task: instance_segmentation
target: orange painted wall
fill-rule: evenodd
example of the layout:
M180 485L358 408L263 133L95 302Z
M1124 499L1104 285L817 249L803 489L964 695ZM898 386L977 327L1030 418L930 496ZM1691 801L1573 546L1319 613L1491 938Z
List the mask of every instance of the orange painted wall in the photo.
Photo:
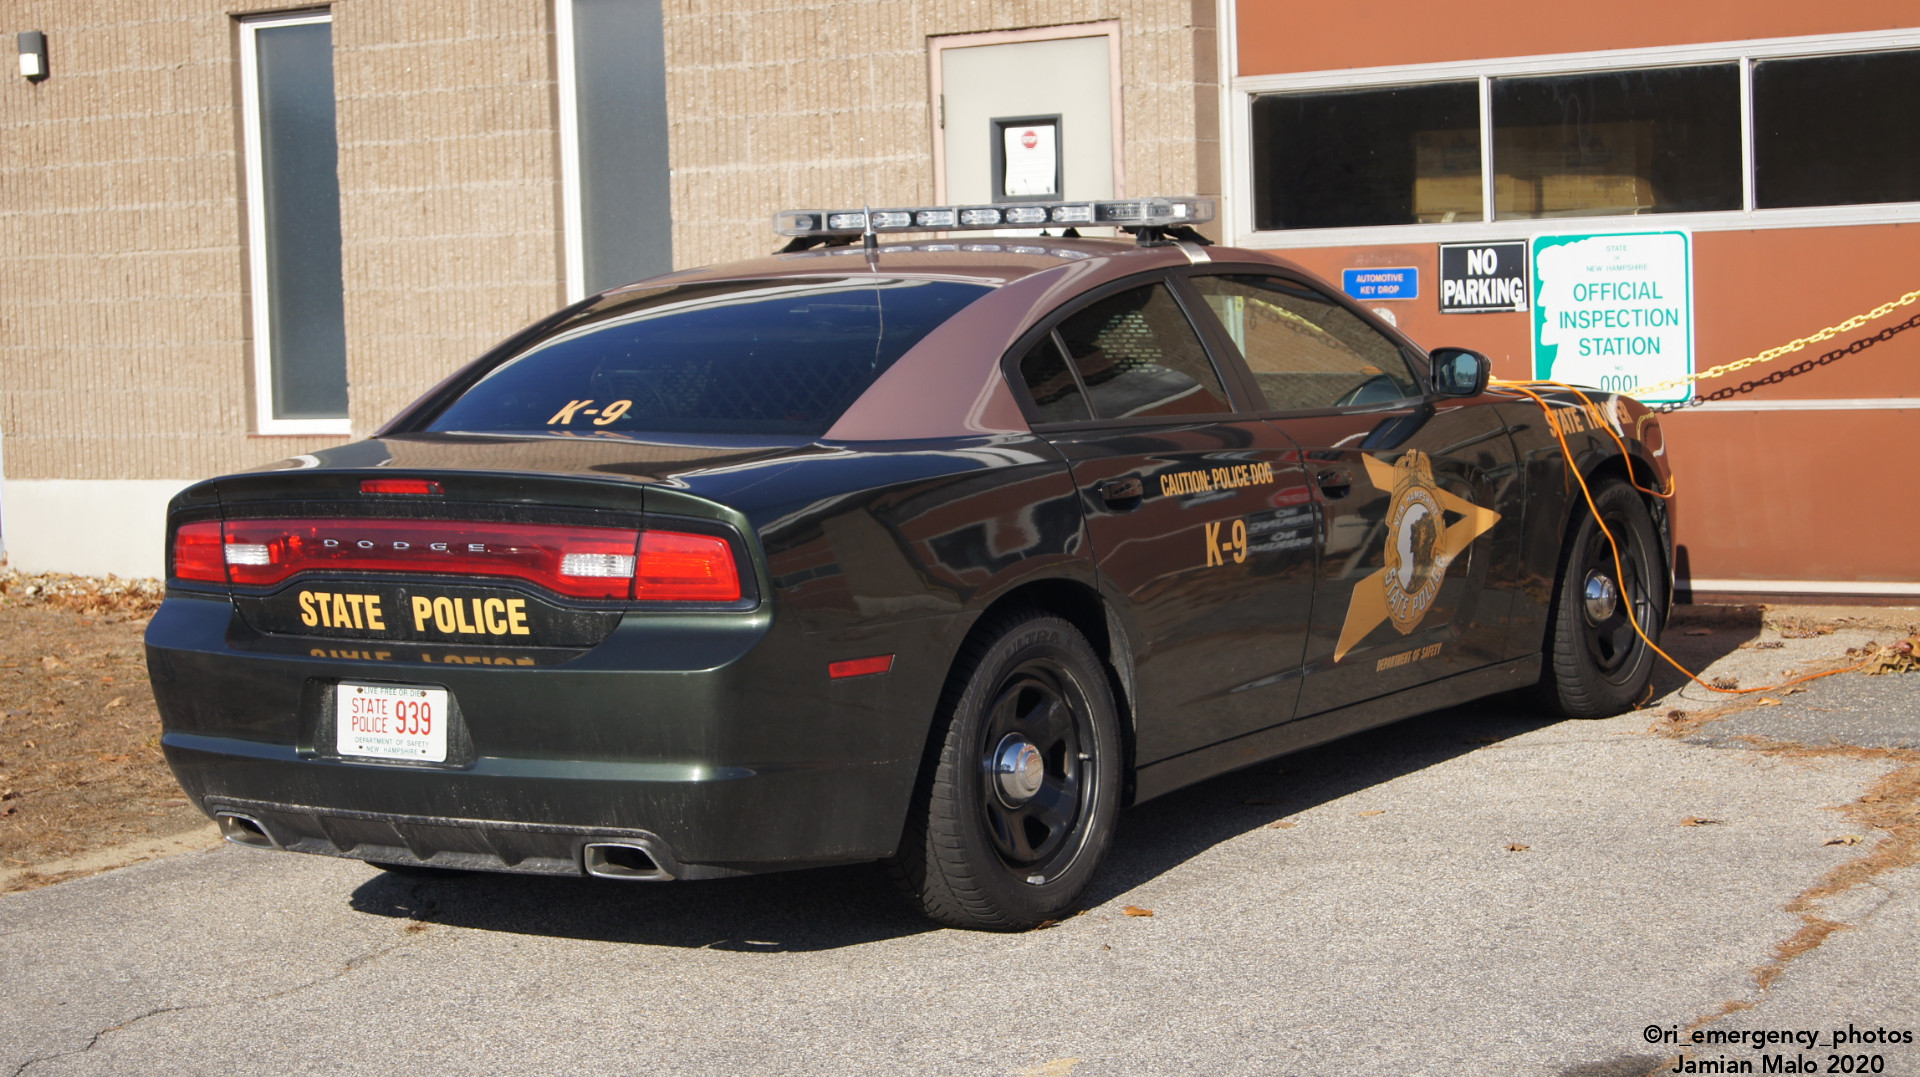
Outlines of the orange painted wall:
M1920 582L1920 557L1913 556L1913 536L1920 532L1920 500L1909 493L1920 444L1920 410L1755 412L1689 410L1663 419L1681 497L1678 534L1692 576L1714 579ZM1920 287L1920 224L1695 233L1694 256L1697 369L1741 358L1822 329ZM1530 314L1443 315L1437 311L1437 246L1421 244L1277 251L1336 283L1345 267L1414 265L1421 269L1421 298L1376 304L1393 312L1402 328L1423 344L1472 346L1492 356L1497 377L1531 377ZM1734 399L1920 398L1920 321L1879 341L1874 336L1920 315L1920 304L1740 377L1702 384L1703 396L1863 340L1873 340L1856 352L1740 393Z
M1911 0L1849 0L1835 4L1806 3L1802 0L1613 0L1603 4L1543 4L1535 0L1487 0L1449 4L1420 0L1386 0L1362 5L1290 3L1279 0L1238 0L1238 74L1245 76L1544 54L1619 49L1890 29L1920 25L1920 7Z

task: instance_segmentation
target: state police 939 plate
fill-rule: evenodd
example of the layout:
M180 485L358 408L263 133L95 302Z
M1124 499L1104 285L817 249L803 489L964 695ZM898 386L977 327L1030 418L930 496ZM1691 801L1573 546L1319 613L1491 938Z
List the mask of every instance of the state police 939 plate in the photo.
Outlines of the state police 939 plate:
M448 690L437 688L342 682L336 686L336 749L341 756L431 762L444 762L447 758Z

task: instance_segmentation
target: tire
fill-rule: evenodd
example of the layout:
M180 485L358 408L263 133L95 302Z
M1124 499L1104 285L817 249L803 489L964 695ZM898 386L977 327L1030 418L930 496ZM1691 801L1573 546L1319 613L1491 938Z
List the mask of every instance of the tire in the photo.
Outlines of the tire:
M1543 674L1539 687L1541 700L1559 715L1575 718L1600 718L1622 713L1645 700L1657 657L1626 617L1629 602L1647 636L1658 640L1665 603L1665 565L1654 524L1641 497L1627 484L1611 479L1593 489L1594 504L1619 545L1620 567L1625 577L1618 580L1611 544L1581 499L1580 518L1564 548L1550 616ZM1604 592L1609 581L1617 594L1609 606ZM1589 603L1590 582L1598 589Z
M898 881L927 916L948 926L997 931L1020 931L1068 914L1090 883L1110 844L1121 797L1122 745L1111 687L1105 668L1083 636L1068 621L1026 610L981 627L963 648L937 713L942 723L918 784L899 851L890 865Z

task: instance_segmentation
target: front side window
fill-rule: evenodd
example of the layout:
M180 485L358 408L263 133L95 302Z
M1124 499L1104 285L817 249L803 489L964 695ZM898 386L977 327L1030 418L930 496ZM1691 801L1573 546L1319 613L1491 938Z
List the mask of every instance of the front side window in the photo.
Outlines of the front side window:
M991 289L981 285L946 281L856 278L733 281L665 287L608 296L489 371L429 422L429 431L623 437L655 431L818 437L905 352L948 318Z
M347 433L348 402L335 107L329 15L309 14L245 20L240 24L244 119L246 124L248 203L258 427L262 433Z
M1089 304L1061 322L1057 330L1098 419L1218 414L1233 410L1219 378L1193 326L1165 284L1153 284L1120 292Z
M1422 395L1398 345L1340 304L1316 290L1283 278L1240 275L1236 276L1198 276L1191 279L1244 357L1270 410L1307 410L1382 404Z

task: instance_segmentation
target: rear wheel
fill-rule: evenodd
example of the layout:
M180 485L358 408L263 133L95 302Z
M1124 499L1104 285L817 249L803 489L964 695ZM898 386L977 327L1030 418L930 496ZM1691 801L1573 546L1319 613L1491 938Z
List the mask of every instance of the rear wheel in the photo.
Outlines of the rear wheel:
M1066 914L1087 888L1110 842L1120 801L1121 746L1112 693L1104 669L1085 638L1064 619L1031 612L1004 618L968 644L941 704L946 729L929 773L922 776L894 869L909 894L929 917L952 926L992 930L1021 930Z
M1616 715L1642 702L1652 678L1656 655L1628 618L1629 608L1648 637L1658 640L1665 603L1665 575L1654 524L1641 497L1627 484L1613 479L1592 491L1599 518L1584 510L1564 552L1551 615L1545 668L1540 685L1543 701L1567 717L1592 718ZM1618 565L1600 522L1618 545Z

